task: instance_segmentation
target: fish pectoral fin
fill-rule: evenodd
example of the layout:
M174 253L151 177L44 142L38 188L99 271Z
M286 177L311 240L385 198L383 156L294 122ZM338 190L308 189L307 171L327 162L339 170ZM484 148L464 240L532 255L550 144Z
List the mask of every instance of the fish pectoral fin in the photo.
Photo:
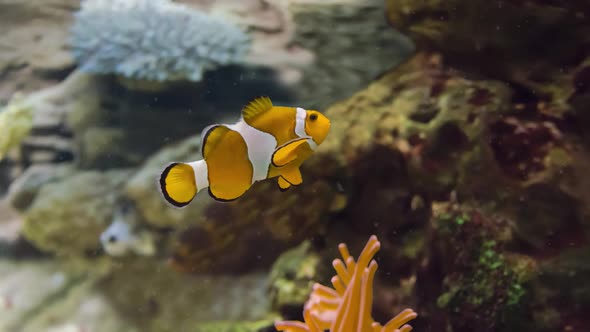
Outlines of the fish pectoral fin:
M303 181L301 173L298 167L289 167L281 172L281 176L280 177L282 178L290 184L295 186L300 185Z
M198 190L196 185L194 169L191 165L184 163L171 163L161 173L159 181L160 189L167 202L177 207L183 207L189 204L195 196Z
M308 138L304 137L305 138L300 138L292 140L276 148L273 154L271 159L273 166L278 167L282 167L286 165L297 158L297 148L306 142Z
M281 176L279 176L278 179L278 184L281 191L285 191L289 189L291 186L292 185Z

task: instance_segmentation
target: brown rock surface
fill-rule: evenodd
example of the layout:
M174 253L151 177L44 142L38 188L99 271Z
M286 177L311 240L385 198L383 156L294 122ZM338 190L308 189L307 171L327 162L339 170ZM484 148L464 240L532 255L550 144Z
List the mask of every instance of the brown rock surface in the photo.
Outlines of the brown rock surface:
M54 78L61 78L64 72L73 67L74 64L67 47L68 30L73 18L72 13L79 7L79 0L48 0L41 3L37 1L1 0L0 5L0 29L3 33L0 39L0 75L4 78L0 84L0 100L7 100L15 90L29 92L54 83ZM58 77L51 78L51 74Z

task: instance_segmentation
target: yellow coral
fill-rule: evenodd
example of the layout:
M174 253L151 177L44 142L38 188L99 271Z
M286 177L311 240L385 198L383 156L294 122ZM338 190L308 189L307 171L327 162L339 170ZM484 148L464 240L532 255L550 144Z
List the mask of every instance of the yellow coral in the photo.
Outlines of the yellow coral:
M32 106L25 104L21 95L15 95L10 102L4 109L0 111L0 160L2 160L5 154L12 148L20 144L20 143L29 133L32 127Z
M294 321L281 321L275 322L275 327L278 331L293 332L321 332L329 329L330 332L408 332L412 330L411 326L405 324L418 316L412 309L406 309L392 319L384 326L374 321L371 315L372 308L373 286L374 276L378 266L376 262L372 259L380 247L380 243L374 234L367 243L356 262L349 252L347 247L343 242L339 246L339 250L344 260L336 259L332 263L337 273L331 280L334 289L315 283L309 299L304 306L304 322Z

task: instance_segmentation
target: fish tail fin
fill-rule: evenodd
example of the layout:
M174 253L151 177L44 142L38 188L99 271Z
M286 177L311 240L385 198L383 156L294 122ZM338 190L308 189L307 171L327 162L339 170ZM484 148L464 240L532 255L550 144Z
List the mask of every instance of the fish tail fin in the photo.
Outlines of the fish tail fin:
M165 167L161 173L159 179L159 187L163 196L167 202L176 207L184 207L192 201L198 192L208 185L208 183L203 183L203 178L207 180L207 166L204 160L188 163L174 162Z

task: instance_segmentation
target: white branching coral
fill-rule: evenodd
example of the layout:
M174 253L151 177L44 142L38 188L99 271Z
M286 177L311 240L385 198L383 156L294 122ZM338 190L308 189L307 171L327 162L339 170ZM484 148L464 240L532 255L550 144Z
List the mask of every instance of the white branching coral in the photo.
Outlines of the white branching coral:
M81 10L75 14L75 21L72 28L71 45L73 54L82 71L101 74L113 73L128 78L156 81L188 80L193 81L201 80L203 72L218 66L241 63L250 47L250 37L238 27L222 20L182 5L173 3L168 0L84 0L81 5Z

